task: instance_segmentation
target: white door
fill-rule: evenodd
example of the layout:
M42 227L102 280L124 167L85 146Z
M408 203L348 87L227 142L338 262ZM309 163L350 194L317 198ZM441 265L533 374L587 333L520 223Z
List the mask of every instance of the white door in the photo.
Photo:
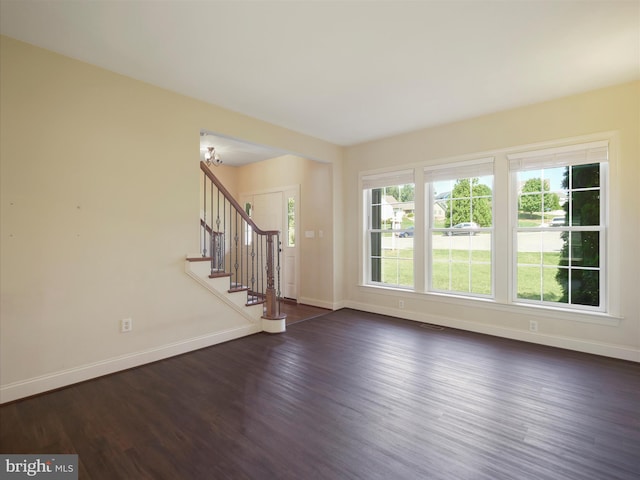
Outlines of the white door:
M297 281L298 276L297 253L297 235L298 197L297 188L288 188L285 190L263 193L250 194L242 196L242 205L251 204L251 216L256 225L263 230L280 230L280 236L282 253L280 257L280 281L281 295L286 298L297 299L298 292Z

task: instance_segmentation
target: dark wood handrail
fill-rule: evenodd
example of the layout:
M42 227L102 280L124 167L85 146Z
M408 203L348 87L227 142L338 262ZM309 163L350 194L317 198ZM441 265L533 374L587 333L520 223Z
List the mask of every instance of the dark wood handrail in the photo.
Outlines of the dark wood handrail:
M260 229L242 207L228 191L224 186L217 178L206 164L205 162L201 161L200 164L200 168L211 181L215 184L218 189L229 202L238 212L241 216L252 228L252 230L259 234L266 235L277 235L281 232L278 230L269 230L267 231Z
M212 228L202 219L200 219L200 223L201 227L205 228L206 232L212 235L214 234L218 235L221 233L219 232L214 232Z

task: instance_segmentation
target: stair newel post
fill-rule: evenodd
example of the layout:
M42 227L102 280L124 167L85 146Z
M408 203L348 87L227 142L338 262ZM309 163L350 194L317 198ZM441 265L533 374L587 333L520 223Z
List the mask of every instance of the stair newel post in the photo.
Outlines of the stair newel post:
M280 302L282 297L281 294L281 284L280 273L281 267L280 265L282 248L281 247L281 243L280 234L278 231L277 238L277 265L276 269L277 273L277 281L276 285L277 289L276 293L277 303L277 315L280 316L281 314L280 306L281 304Z
M259 245L260 266L260 271L265 273L260 275L259 283L261 292L266 300L265 278L267 277L266 260L267 256L266 255L267 235L263 234L259 236L261 239Z
M266 247L266 252L267 256L266 261L267 283L266 294L266 318L275 318L278 316L276 310L276 292L274 283L274 233L268 233L266 239L267 244Z

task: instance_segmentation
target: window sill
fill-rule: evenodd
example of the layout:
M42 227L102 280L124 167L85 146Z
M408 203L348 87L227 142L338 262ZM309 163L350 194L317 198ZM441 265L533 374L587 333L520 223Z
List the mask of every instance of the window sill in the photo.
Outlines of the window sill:
M413 293L416 291L412 288L414 287L393 286L381 284L362 284L359 286L374 289L378 289L390 292L408 293Z
M511 313L528 315L556 320L573 321L615 327L619 326L623 318L609 313L572 310L547 306L542 306L519 303L501 303L493 299L432 292L422 293L379 285L368 285L360 284L361 288L366 289L383 290L391 295L406 298L408 293L413 297L421 297L426 298L430 301L465 307L504 311Z
M583 310L572 310L565 308L542 305L533 305L522 303L501 304L496 302L496 306L507 311L520 312L525 312L530 315L535 315L540 317L574 321L617 327L623 318L606 312L595 312Z

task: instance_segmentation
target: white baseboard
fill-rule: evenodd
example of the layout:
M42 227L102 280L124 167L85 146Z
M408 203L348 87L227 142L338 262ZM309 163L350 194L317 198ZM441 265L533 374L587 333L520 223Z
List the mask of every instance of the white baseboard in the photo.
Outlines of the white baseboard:
M297 299L298 303L306 305L313 306L320 308L323 308L331 310L336 310L345 306L337 307L336 303L311 298L307 297L301 297Z
M372 313L377 313L394 317L469 331L522 341L587 353L636 362L640 362L640 350L629 347L617 345L538 333L506 328L492 325L488 325L447 317L377 306L373 306L368 304L348 301L345 307Z
M158 347L97 362L1 386L0 391L0 403L5 403L95 378L178 355L263 331L260 324L251 324L236 328L192 338Z
M342 301L334 302L333 305L333 310L338 310L343 308L347 308L346 301L344 300L340 300Z
M142 365L260 332L262 328L260 324L250 324L244 326L193 338L69 369L0 386L0 404L16 400L73 384ZM534 343L631 361L640 362L640 350L622 346L529 332L475 323L457 319L376 306L355 302L346 302L341 308L348 308L422 322ZM299 299L300 303L336 310L333 305L326 302L314 302L310 299Z

